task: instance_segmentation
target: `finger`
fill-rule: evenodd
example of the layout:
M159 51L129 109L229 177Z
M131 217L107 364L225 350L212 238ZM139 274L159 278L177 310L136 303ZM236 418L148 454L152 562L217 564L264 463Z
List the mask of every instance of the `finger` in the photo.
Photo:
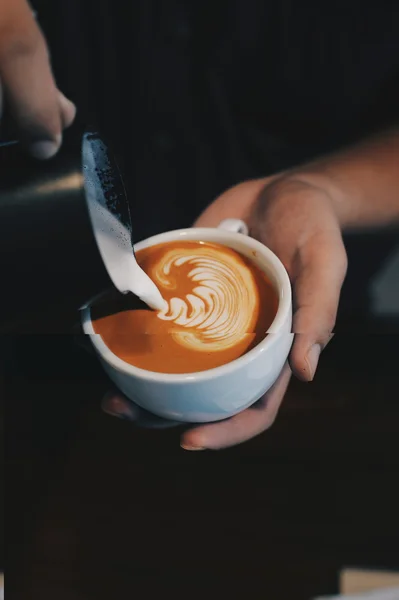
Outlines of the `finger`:
M0 45L0 74L10 107L21 132L22 139L27 143L32 154L38 158L48 158L56 153L61 143L62 138L63 116L66 110L60 106L60 99L51 70L47 47L43 36L27 4L20 0L16 0L13 11L9 14L7 24L3 29L2 39ZM65 116L67 122L70 118L70 107Z
M62 129L66 129L71 126L75 118L76 114L76 107L62 92L58 91L58 100L60 109Z
M341 289L347 271L347 258L339 229L333 231L329 231L312 238L305 248L300 249L297 268L298 275L294 281L294 309L293 330L296 334L290 358L291 367L294 373L303 380L311 381L314 377L320 354L332 337L336 319Z
M75 118L76 114L76 107L62 92L58 90L58 100L60 111L62 129L66 129L71 126ZM3 102L3 88L0 81L0 122L2 117L4 103Z
M154 429L164 429L181 425L182 423L161 418L143 409L117 392L109 392L103 399L102 404L102 408L105 413L120 419L128 420L140 427Z
M291 375L290 369L287 363L280 376L268 393L252 407L224 421L200 426L188 431L182 436L181 445L186 450L222 449L242 443L258 435L270 427L274 422L288 386Z

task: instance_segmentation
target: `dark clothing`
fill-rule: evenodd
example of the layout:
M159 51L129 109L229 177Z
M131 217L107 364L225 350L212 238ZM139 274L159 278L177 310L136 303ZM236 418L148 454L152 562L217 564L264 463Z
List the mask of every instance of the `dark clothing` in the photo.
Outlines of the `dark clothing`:
M338 0L333 2L280 0L211 1L153 0L122 2L115 0L35 0L34 4L50 44L55 70L60 86L77 102L81 112L92 115L111 137L122 159L129 193L134 209L134 227L136 238L173 228L189 225L203 208L228 187L242 180L269 174L340 147L399 121L399 3L395 0L372 0L368 3L352 0ZM382 256L392 245L392 240L383 239Z
M103 127L109 130L126 159L143 234L189 223L215 195L239 180L269 173L369 134L371 130L391 124L399 118L399 3L393 0L319 2L315 0L249 0L233 2L227 0L192 2L180 0L145 0L132 2L73 0L36 0L40 18L50 42L56 72L60 83L85 112L94 112Z

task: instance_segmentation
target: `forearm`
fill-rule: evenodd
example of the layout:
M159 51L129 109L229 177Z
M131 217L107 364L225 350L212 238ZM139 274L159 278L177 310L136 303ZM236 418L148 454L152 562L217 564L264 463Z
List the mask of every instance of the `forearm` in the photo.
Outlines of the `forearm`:
M309 182L328 191L343 229L349 230L353 229L395 225L399 226L399 129L396 129L323 159L296 170L291 174L296 178Z

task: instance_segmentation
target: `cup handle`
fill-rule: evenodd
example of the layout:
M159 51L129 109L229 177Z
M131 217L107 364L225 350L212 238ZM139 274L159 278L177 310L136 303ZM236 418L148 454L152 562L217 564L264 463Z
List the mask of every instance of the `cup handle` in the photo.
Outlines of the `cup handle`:
M218 228L231 232L235 233L239 233L244 235L248 235L249 233L248 227L244 221L237 219L224 219L218 226Z

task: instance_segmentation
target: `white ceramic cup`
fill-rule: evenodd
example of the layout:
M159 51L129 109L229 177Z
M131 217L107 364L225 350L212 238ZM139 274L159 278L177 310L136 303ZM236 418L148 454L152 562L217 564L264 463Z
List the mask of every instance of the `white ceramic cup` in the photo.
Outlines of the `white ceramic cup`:
M278 310L267 336L256 347L237 359L224 365L203 372L183 374L165 374L141 369L127 363L113 353L105 344L100 335L94 333L89 307L82 310L83 333L90 335L92 344L106 372L118 388L131 400L141 407L159 416L176 421L187 422L208 422L221 420L240 412L251 405L263 396L277 379L286 361L293 341L291 288L287 272L275 254L262 244L247 235L247 227L241 220L229 219L222 222L218 228L191 228L161 233L135 245L136 251L161 243L185 240L194 240L220 243L237 251L251 260L268 276L278 294Z

